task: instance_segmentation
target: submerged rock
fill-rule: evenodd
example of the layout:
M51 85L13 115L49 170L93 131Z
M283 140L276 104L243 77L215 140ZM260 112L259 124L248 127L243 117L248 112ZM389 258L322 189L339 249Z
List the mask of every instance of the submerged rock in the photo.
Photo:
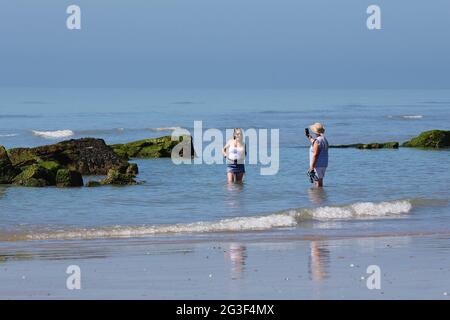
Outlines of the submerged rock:
M128 162L122 157L115 153L113 149L105 143L103 139L87 138L81 139L73 139L55 144L32 148L15 148L8 151L9 158L13 166L22 168L34 164L42 164L50 167L49 170L57 170L61 168L77 171L82 174L87 175L103 175L107 174L108 170L114 168L128 167Z
M135 176L136 175L132 174L122 173L119 170L111 169L108 172L108 173L106 178L100 181L101 186L102 185L135 185L138 183L134 180Z
M92 181L88 181L85 186L88 187L99 187L103 185L98 181L90 180Z
M171 157L172 149L181 142L187 143L188 144L187 148L191 150L191 156L195 155L194 154L193 142L190 136L183 136L178 140L172 141L171 136L163 136L163 137L147 139L142 140L128 143L124 144L116 144L111 146L116 153L121 156L125 158L162 158ZM180 151L180 156L183 156L182 151Z
M48 186L55 185L55 177L51 171L37 164L33 164L24 168L21 173L14 178L12 182L15 185L29 187L43 187Z
M423 132L420 135L402 144L402 147L409 147L428 148L432 148L437 149L450 147L450 131L440 130L433 130L429 131Z
M126 169L125 173L128 174L133 175L135 176L139 174L139 170L137 164L133 163L130 163L128 167Z
M59 187L80 187L84 185L82 176L79 172L72 170L65 169L61 169L57 171L56 178L56 186Z
M359 144L339 145L333 145L329 147L331 148L347 148L368 149L398 149L399 147L399 143L397 142L387 142L385 143L379 143Z
M0 146L0 184L10 184L15 176L18 174L18 170L13 166L10 160L6 150L3 146Z

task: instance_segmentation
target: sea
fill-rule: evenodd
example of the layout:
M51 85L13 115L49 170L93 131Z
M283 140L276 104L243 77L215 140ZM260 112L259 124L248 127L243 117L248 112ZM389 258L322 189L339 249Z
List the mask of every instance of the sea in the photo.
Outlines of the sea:
M225 238L340 238L344 237L448 234L450 230L450 150L427 150L408 148L371 150L345 149L329 149L330 160L322 189L314 188L306 174L309 164L309 143L304 134L304 128L316 122L324 124L329 145L397 141L401 143L427 130L450 129L450 90L293 90L177 89L113 88L0 88L0 144L7 148L30 147L56 143L64 140L91 137L104 139L108 144L123 143L171 134L176 127L193 131L195 121L201 121L204 129L226 130L236 128L263 130L279 129L279 168L275 175L261 175L261 163L247 164L243 184L228 184L226 178L226 164L175 164L170 158L152 159L130 159L139 165L138 185L121 187L107 186L96 188L30 188L0 185L0 242L128 238L145 237L170 240ZM84 177L85 181L102 177Z

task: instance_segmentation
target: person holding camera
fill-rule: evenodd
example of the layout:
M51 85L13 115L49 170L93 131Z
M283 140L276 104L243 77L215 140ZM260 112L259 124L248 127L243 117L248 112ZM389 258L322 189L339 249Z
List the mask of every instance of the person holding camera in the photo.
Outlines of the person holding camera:
M325 130L324 126L320 123L316 123L305 129L305 133L306 137L310 140L311 144L310 151L310 166L308 172L309 177L310 175L311 182L314 182L317 187L323 187L323 181L328 164L328 142L324 135ZM309 130L311 130L315 137L310 134Z

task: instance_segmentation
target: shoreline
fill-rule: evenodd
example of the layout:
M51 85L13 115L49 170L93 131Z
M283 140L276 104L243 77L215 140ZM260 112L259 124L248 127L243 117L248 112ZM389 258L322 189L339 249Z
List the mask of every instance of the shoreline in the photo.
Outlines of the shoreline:
M418 231L381 232L358 234L317 234L307 234L301 235L289 233L283 233L287 230L291 231L299 227L282 228L267 230L255 230L242 232L226 231L222 232L194 233L172 233L152 235L113 237L83 238L53 238L47 239L17 238L13 239L5 238L0 238L0 250L3 244L16 244L27 243L31 244L48 243L62 243L67 242L71 243L82 242L111 241L141 241L148 244L177 244L186 243L197 244L214 242L219 241L238 241L243 240L250 243L269 242L309 241L323 241L346 240L359 239L382 238L413 237L447 236L450 237L450 230Z
M365 299L447 299L446 292L450 291L450 235L437 235L351 238L343 239L264 239L218 239L214 241L152 242L147 239L128 239L77 241L53 241L0 243L2 255L0 262L0 299L226 299L333 299L342 298ZM78 265L81 271L81 290L67 290L66 285L67 276L66 270L69 265ZM377 264L381 270L381 289L369 290L366 285L367 276L366 267Z

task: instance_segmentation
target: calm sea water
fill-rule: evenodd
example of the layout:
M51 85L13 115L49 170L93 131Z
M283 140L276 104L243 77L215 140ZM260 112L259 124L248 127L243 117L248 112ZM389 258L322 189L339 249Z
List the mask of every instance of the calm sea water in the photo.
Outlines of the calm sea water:
M50 89L4 88L0 90L0 144L8 148L43 145L71 138L90 137L104 138L107 143L118 143L169 134L172 127L192 128L194 120L202 120L204 128L280 128L280 169L277 175L261 176L259 165L248 165L244 185L226 185L225 165L174 165L170 159L136 160L140 168L139 180L146 182L138 186L67 189L47 188L40 189L0 186L0 240L27 239L82 238L195 235L206 236L217 233L238 236L257 230L279 236L292 235L348 236L370 234L432 233L448 232L450 223L449 190L450 168L450 150L430 151L402 148L398 150L372 150L330 149L330 163L323 190L312 189L305 173L308 166L308 151L302 128L318 121L325 124L330 144L384 141L405 141L423 131L433 129L450 129L450 91L379 91L213 90L77 89Z

